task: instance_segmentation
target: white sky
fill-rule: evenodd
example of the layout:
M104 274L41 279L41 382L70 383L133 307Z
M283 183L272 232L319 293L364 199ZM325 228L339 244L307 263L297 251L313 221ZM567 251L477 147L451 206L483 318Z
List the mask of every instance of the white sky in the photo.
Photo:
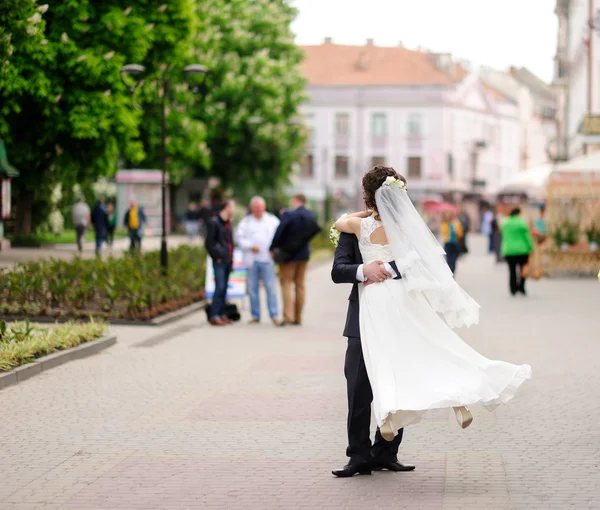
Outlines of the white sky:
M456 57L469 60L476 65L486 65L505 71L510 65L527 67L545 81L552 81L554 65L553 58L556 51L557 19L554 13L556 0L292 0L300 12L293 26L298 44L320 44L325 37L332 37L335 44L364 44L368 38L373 38L376 45L387 46L397 45L401 40L407 48L423 47L436 52L450 52Z

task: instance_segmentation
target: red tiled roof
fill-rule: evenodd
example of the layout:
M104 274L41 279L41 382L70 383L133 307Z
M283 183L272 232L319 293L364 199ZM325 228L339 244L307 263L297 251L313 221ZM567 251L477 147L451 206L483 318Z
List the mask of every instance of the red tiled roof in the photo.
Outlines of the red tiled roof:
M407 49L403 47L380 47L370 44L362 46L352 46L340 45L327 42L317 46L301 46L305 53L305 58L302 68L311 85L450 85L454 82L447 74L438 69L426 53Z

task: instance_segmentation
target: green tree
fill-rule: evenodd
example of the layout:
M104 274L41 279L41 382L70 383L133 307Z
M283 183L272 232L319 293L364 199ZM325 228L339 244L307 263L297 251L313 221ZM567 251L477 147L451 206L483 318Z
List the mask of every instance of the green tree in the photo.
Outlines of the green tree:
M0 135L5 139L12 163L20 170L20 177L15 181L17 234L26 236L46 218L52 191L59 181L67 191L76 183L86 182L115 171L120 155L132 161L142 160L143 152L138 130L141 115L132 105L129 92L120 79L120 68L127 60L143 60L152 46L152 28L147 25L145 18L133 9L134 1L115 1L71 0L54 4L44 15L45 31L42 22L38 22L39 30L23 51L13 43L15 50L0 84L0 103L2 107ZM0 26L4 25L5 12L0 13Z
M304 99L305 80L299 68L303 54L295 44L290 26L297 12L284 0L205 0L197 3L199 25L194 42L194 55L209 67L206 85L198 96L191 111L193 117L202 120L207 127L207 143L211 158L211 168L197 163L191 165L197 176L216 175L226 184L252 192L282 183L289 173L293 162L299 160L304 142L303 127L291 121L298 116L298 108Z
M142 163L146 168L160 168L160 143L161 95L167 94L166 122L167 140L166 138L167 168L172 182L176 182L187 172L190 162L209 165L208 152L204 139L206 135L204 124L198 119L191 118L188 112L192 97L183 70L188 64L199 63L194 54L192 46L194 31L197 26L195 0L170 0L155 8L150 1L143 7L146 19L152 28L153 40L152 47L143 60L129 62L143 65L146 69L143 84L135 93L135 101L139 103L143 111L144 120L140 127L141 137L146 155Z

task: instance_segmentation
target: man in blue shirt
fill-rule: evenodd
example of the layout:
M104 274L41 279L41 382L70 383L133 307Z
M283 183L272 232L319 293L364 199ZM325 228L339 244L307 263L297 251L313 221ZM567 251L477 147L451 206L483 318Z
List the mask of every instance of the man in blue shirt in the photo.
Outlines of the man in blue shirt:
M276 262L280 263L279 274L282 291L284 314L282 325L291 324L298 325L302 324L302 314L305 297L305 274L310 254L309 242L320 230L313 213L305 207L306 197L299 193L291 199L291 208L282 214L280 224L273 239L270 249ZM295 296L291 288L295 286Z

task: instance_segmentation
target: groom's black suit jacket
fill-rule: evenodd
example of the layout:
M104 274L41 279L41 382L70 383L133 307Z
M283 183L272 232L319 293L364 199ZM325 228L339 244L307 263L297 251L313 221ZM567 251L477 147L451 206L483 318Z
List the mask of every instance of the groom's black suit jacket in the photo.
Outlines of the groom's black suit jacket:
M349 302L346 322L343 334L347 338L351 337L360 338L359 313L359 304L358 285L356 276L359 265L363 263L362 257L360 251L357 237L353 234L341 233L335 253L331 276L334 283L349 283L353 285L349 298ZM399 274L395 263L391 262L390 264L396 273Z

